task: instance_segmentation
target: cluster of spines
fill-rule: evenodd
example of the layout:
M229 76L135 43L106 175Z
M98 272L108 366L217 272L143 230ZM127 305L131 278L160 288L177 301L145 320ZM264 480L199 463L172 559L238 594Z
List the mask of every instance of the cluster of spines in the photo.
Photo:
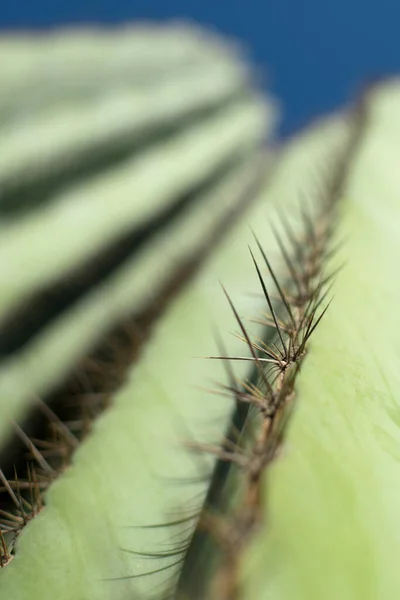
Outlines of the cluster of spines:
M171 570L184 562L192 536L194 520L198 522L198 528L209 533L220 549L221 565L215 576L214 593L217 600L235 600L238 596L238 562L245 547L262 521L263 506L261 477L276 455L280 445L294 398L294 385L311 336L323 317L329 305L328 299L331 281L336 273L322 275L322 268L332 253L329 243L334 205L327 204L316 220L302 207L302 215L304 235L300 238L296 237L290 224L285 218L281 219L288 241L284 242L281 235L274 229L275 236L287 269L284 285L280 283L260 242L255 239L264 263L278 294L268 292L260 266L250 249L251 255L268 310L255 320L266 329L273 329L273 336L265 335L269 342L252 337L235 307L227 291L223 288L239 329L238 337L244 342L249 351L249 356L228 356L221 345L221 355L207 357L223 361L227 375L227 383L219 386L215 393L233 398L238 409L245 407L245 415L251 409L257 425L253 429L254 437L250 440L237 429L219 445L192 443L184 444L195 452L214 454L222 463L235 465L241 474L242 497L238 505L228 517L224 517L208 506L204 510L192 512L182 518L150 527L173 529L187 526L184 532L169 536L170 545L161 551L148 552L126 551L139 557L167 561L166 565L127 578L149 576ZM231 361L250 361L255 367L256 377L245 380L236 379ZM176 597L176 577L172 574L171 587L167 592L167 597ZM178 589L178 598L186 598L187 591Z
M16 422L12 423L13 432L16 440L20 442L25 452L22 467L18 472L17 466L12 467L13 474L11 479L9 469L4 471L0 469L0 566L4 567L10 562L15 552L17 539L24 527L44 508L46 491L59 474L69 465L74 451L84 435L89 425L86 410L82 408L82 416L70 423L62 421L51 408L43 402L38 400L39 409L46 421L44 434L40 439L28 435L22 426Z
M249 356L229 356L224 352L211 358L224 361L228 383L219 387L216 393L230 396L236 405L230 430L220 446L193 445L194 449L214 454L217 458L217 467L204 505L197 518L197 527L184 559L184 569L178 584L178 598L184 597L198 574L194 557L205 540L205 532L219 548L217 564L207 592L197 593L196 598L207 596L223 600L237 600L240 596L240 562L249 543L262 524L265 513L265 473L279 452L295 400L295 385L312 335L330 305L332 283L340 267L333 270L328 268L329 261L336 254L341 243L332 246L332 237L337 228L338 206L349 167L364 131L366 108L363 99L352 115L353 128L344 150L340 152L332 168L327 169L320 177L314 211L309 207L306 198L302 198L299 208L301 227L298 235L285 213L280 212L280 229L272 228L283 266L283 279L278 278L259 240L255 238L262 260L262 268L250 248L250 253L266 304L266 312L254 320L266 329L262 340L251 336L226 290L225 294L239 329L239 337L247 346ZM237 380L232 369L232 361L250 361L253 366L252 377L246 380ZM233 485L239 490L239 499L234 502L226 498L229 465L234 466L238 475ZM272 294L264 280L263 267L275 289Z
M160 552L125 551L141 557L169 561L165 566L125 578L138 578L171 570L170 585L163 597L180 599L212 597L218 600L237 600L240 596L240 562L249 543L262 524L265 511L264 478L268 467L278 455L291 414L295 398L295 385L312 336L330 306L332 284L340 267L333 270L328 268L330 259L336 254L341 242L333 246L331 242L337 225L338 207L348 169L364 129L364 107L361 103L353 114L353 128L347 143L337 156L334 166L319 174L313 207L309 206L306 198L301 198L299 205L300 227L295 227L284 212L279 213L280 229L271 226L282 261L279 270L283 277L278 277L259 240L254 236L263 264L259 263L250 248L250 253L266 305L266 311L253 320L264 327L263 339L256 338L250 334L225 288L223 289L239 329L238 336L248 348L248 356L228 356L220 342L220 355L207 357L223 361L228 383L218 386L214 393L232 398L235 408L228 433L221 444L186 443L186 447L199 454L210 453L218 459L212 476L198 477L195 482L207 480L209 485L207 497L201 508L179 519L149 527L165 528L169 533L170 546ZM219 549L219 559L207 591L194 590L192 582L207 578L209 573L198 572L195 556L208 537ZM231 501L226 502L227 480L232 466L236 467L239 478L234 485L239 489L239 498L233 509ZM253 365L251 377L245 380L236 378L232 366L235 361L246 361ZM272 293L263 278L264 269L275 289ZM175 537L170 534L174 527L186 529ZM176 569L179 564L182 568L176 584Z
M251 256L267 307L267 311L253 321L266 327L262 340L251 337L228 294L224 291L240 331L239 336L248 348L249 356L228 356L221 346L220 355L209 358L223 360L229 383L219 386L215 393L231 397L236 404L226 437L219 446L192 444L193 449L214 454L217 461L205 501L196 518L197 525L182 560L183 569L178 580L178 587L174 597L185 598L193 593L195 598L214 597L220 600L237 600L240 596L240 564L244 553L255 532L259 530L265 515L265 477L268 467L279 453L295 400L295 384L312 335L329 307L332 284L337 272L342 268L329 269L329 261L337 252L343 240L333 246L332 238L337 229L338 211L348 171L355 157L367 123L366 94L349 114L349 137L331 165L317 175L314 210L308 207L307 198L302 197L299 208L301 227L295 230L285 212L279 212L280 228L272 227L284 268L278 269L285 274L280 282L259 240L255 238L263 263L275 290L271 293L264 280L262 269L250 249ZM208 538L219 548L216 568L214 560L210 578L209 563L206 578L212 584L193 586L194 582L205 579L205 573L199 571L199 557ZM254 367L249 379L238 381L232 368L232 361L250 361ZM228 486L228 476L233 465L236 469L237 477ZM232 502L231 493L234 489L239 491L239 499ZM204 566L204 555L200 562Z
M249 350L248 356L228 356L219 342L221 355L206 358L224 361L228 381L212 392L234 399L237 409L247 416L252 411L253 430L251 439L237 428L218 445L188 442L185 446L198 453L211 453L222 463L235 465L241 474L242 497L238 505L228 517L224 517L206 505L206 509L192 512L182 518L150 527L166 528L169 533L175 526L179 529L187 525L184 532L169 536L170 545L165 550L150 552L125 551L143 558L169 561L166 565L127 578L143 577L171 570L184 562L192 539L194 521L198 523L198 529L208 532L221 550L221 566L215 576L215 597L219 600L235 600L238 596L238 562L245 547L262 522L263 504L261 480L266 468L274 459L279 449L294 399L294 386L311 337L329 306L329 294L336 271L325 275L325 265L335 250L330 245L335 203L325 201L316 216L301 204L302 235L297 237L289 221L282 215L281 222L286 239L274 228L274 233L286 270L284 284L280 282L260 242L256 240L263 262L275 287L275 294L269 291L263 277L262 269L250 248L250 253L266 304L266 310L255 321L273 333L264 335L268 342L251 336L225 288L223 289L239 329L238 336ZM250 379L238 380L235 376L231 363L237 361L252 362L256 376ZM176 597L176 576L171 574L171 587L167 592L167 597ZM186 598L187 590L178 589L178 598ZM204 480L203 475L189 482ZM209 482L209 473L205 476Z
M46 401L36 398L34 403L33 426L29 420L25 423L10 423L13 433L13 443L18 444L21 448L18 465L9 465L4 469L0 469L0 568L8 565L15 554L18 536L24 528L44 507L46 492L55 479L70 465L75 450L91 431L92 424L111 402L112 394L122 383L127 369L134 357L142 340L133 321L128 319L123 326L110 335L100 349L82 361L67 384Z
M221 386L220 392L231 396L237 404L245 404L251 410L257 424L247 436L238 436L236 443L230 438L223 441L221 447L197 446L201 450L215 453L219 460L231 462L239 469L241 496L236 506L227 518L205 510L200 517L200 527L207 528L221 549L221 562L215 577L215 596L220 600L232 600L238 598L239 580L238 562L249 541L260 526L264 509L263 487L262 480L267 466L273 461L279 450L295 397L294 386L311 337L324 315L329 305L328 297L334 273L324 275L324 267L331 252L329 243L333 205L328 204L315 220L303 206L302 215L304 233L301 238L297 238L287 220L281 219L287 238L286 242L275 229L274 234L287 270L285 283L280 283L260 242L256 240L263 262L276 289L276 297L268 290L260 266L250 249L251 256L266 304L267 310L257 321L267 329L273 329L273 337L266 335L267 342L251 336L228 294L224 291L239 328L239 337L247 345L249 356L223 356L209 357L225 361L229 384ZM257 375L253 380L240 381L235 378L230 361L251 361L255 367Z

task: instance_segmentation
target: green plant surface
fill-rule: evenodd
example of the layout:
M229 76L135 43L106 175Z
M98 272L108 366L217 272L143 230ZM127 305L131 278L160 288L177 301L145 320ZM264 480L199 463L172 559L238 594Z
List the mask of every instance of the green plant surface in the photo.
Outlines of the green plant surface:
M0 52L2 59L2 68L0 74L1 95L0 104L1 127L17 124L23 120L34 120L48 111L67 104L96 99L104 95L104 81L112 95L116 88L128 90L140 88L164 77L174 69L178 73L197 71L199 74L206 65L232 63L233 56L237 60L247 59L241 48L199 27L178 22L170 25L129 25L113 28L87 27L58 29L41 34L22 32L7 35L2 32L0 39Z
M215 244L213 237L221 224L237 206L241 196L260 169L261 158L267 164L263 155L254 155L239 163L233 174L229 173L204 200L200 199L198 205L185 213L171 226L154 238L150 247L135 255L75 306L49 326L23 349L0 366L0 386L3 391L4 405L4 414L8 419L17 418L32 400L32 393L44 394L66 375L78 357L83 356L108 329L110 324L130 314L135 307L145 306L163 285L170 271L178 270L189 254L195 256L206 251L211 243ZM7 434L7 418L0 421L0 433Z
M196 65L182 73L178 65L165 74L161 82L158 77L140 86L128 85L121 81L119 86L104 90L97 98L81 99L73 101L64 100L64 105L58 106L33 119L23 119L2 129L2 139L5 149L0 158L0 181L1 187L0 208L17 211L18 201L12 205L7 199L11 189L34 184L46 176L57 177L81 166L79 162L91 160L102 152L106 155L124 146L134 154L135 145L145 144L144 136L165 137L171 131L178 130L191 118L195 121L219 107L222 103L243 95L243 89L249 78L249 72L245 65L239 62L215 59L212 64Z
M0 157L0 271L2 279L0 306L0 404L4 417L0 421L0 438L3 444L10 431L8 420L20 417L31 406L35 396L46 394L63 381L81 358L121 319L142 310L157 298L162 285L192 257L202 258L225 222L233 221L246 191L260 175L260 146L273 134L276 112L272 101L262 98L251 88L252 71L239 49L200 29L177 26L108 31L96 30L0 39L0 60L9 66L0 76L5 85L0 95L0 139L5 150ZM103 276L95 274L99 265L128 241L129 249ZM38 323L33 333L24 338L25 316L30 311ZM14 119L1 112L10 97L16 101ZM30 113L29 106L37 101L43 109ZM86 277L89 283L79 291Z
M289 211L298 203L298 187L311 180L315 162L334 159L348 137L347 122L339 117L319 126L297 140L283 153L268 187L258 198L256 203L215 252L194 281L176 300L159 323L138 364L134 366L126 384L116 395L112 406L96 423L92 434L76 452L72 467L48 490L45 510L28 525L19 538L17 554L0 576L0 595L18 600L70 599L137 598L141 593L162 594L175 570L137 579L129 578L165 565L165 561L145 559L125 551L150 552L168 548L168 531L131 527L168 521L176 512L190 510L199 506L208 484L184 485L173 480L198 475L204 460L193 456L182 447L183 440L219 440L224 431L232 404L198 388L211 385L224 377L222 364L198 358L215 352L214 327L218 329L231 355L243 344L229 333L237 327L218 281L223 282L242 314L252 316L259 310L261 300L248 294L259 289L246 245L253 239L248 226L253 227L268 250L277 251L267 225L274 204ZM120 577L129 579L103 581Z
M399 87L397 81L369 93L367 131L344 192L338 236L347 239L337 260L347 262L334 287L334 300L313 339L311 352L302 371L297 408L282 455L266 476L266 526L248 557L245 600L269 599L385 600L397 597L400 584L400 573L396 563L400 548L399 510L400 452L399 343L398 339L400 290L396 273L400 257L398 226L400 220L398 154L397 147L400 134Z
M208 569L190 572L180 600L387 600L398 597L400 533L397 528L400 425L398 314L400 291L396 276L400 255L397 230L400 217L397 147L400 136L399 81L381 84L365 93L366 114L346 111L320 121L273 154L262 143L271 139L276 117L275 104L254 92L251 71L243 50L199 29L179 25L108 31L92 29L39 36L0 37L0 58L5 58L0 84L0 139L5 150L0 157L0 357L0 451L13 436L12 420L26 418L38 396L46 401L74 375L86 377L81 363L120 324L136 325L146 308L163 300L163 290L182 272L175 291L157 315L124 379L109 394L110 404L45 493L45 507L23 527L16 540L16 553L0 572L0 597L22 600L127 600L159 598L174 590L197 518L169 527L171 521L200 514L234 409L233 399L212 392L227 379L226 364L206 357L222 354L239 357L248 351L236 334L239 324L229 305L230 298L252 336L272 337L256 319L266 306L247 246L255 246L252 229L291 295L279 241L273 235L269 220L281 231L283 214L300 237L309 217L323 233L314 244L328 244L330 227L317 220L327 174L346 156L346 182L339 195L335 239L341 243L328 272L345 262L332 287L333 301L312 337L310 352L293 367L300 374L294 390L286 381L286 366L280 366L284 390L295 401L290 423L265 464L260 486L263 518L244 521L258 525L257 534L240 530L241 484L240 469L229 480L233 494L207 534L215 542L219 523L229 523L238 543L238 560L225 581L215 556L204 547ZM91 278L90 271L128 237L130 242L144 230L143 239L62 309L49 317L39 294L69 293L80 276ZM29 338L7 351L7 329L36 307L40 325ZM257 450L251 413L236 449ZM251 363L237 359L232 366L239 381L249 376ZM356 123L362 122L362 135L354 156L349 154ZM198 597L195 578L207 578L206 593ZM274 282L264 267L262 273L268 289ZM244 492L252 469L245 465ZM290 300L297 311L301 310L295 294ZM229 551L221 545L222 566Z
M162 211L177 197L199 183L239 150L243 152L256 144L263 130L264 110L262 104L249 100L244 100L226 110L225 114L206 120L171 140L164 142L108 173L102 174L62 194L51 205L13 223L4 225L0 249L0 268L5 280L0 309L2 317L6 310L27 293L31 292L63 275L75 265L130 230L133 224L137 228ZM118 199L118 210L114 210L113 198ZM153 176L157 168L157 177ZM49 248L55 249L49 254Z

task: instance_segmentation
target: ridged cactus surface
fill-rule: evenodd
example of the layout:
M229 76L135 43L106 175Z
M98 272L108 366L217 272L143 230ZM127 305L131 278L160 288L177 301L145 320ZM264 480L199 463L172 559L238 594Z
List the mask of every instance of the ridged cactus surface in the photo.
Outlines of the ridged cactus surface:
M399 84L396 80L372 86L355 102L272 150L276 105L257 90L256 76L243 49L198 28L179 25L92 29L0 38L0 185L0 565L0 597L22 600L127 600L170 597L179 600L392 600L400 587L396 558L400 544L398 521L399 437L397 283L399 208L398 144L400 137Z
M28 394L43 393L54 385L105 330L126 314L139 311L155 300L163 284L192 258L199 257L208 249L208 238L238 209L260 166L259 149L271 121L265 103L249 88L251 72L237 52L210 36L190 29L135 29L120 33L92 32L4 42L1 48L6 65L3 104L8 110L1 123L0 208L1 218L0 267L3 285L0 303L2 363L0 377L1 387L14 397L11 410L17 410ZM39 92L49 101L30 109ZM13 89L15 104L8 99Z
M241 49L197 28L178 25L134 27L112 31L97 29L3 38L0 43L1 64L0 131L2 150L0 161L0 267L2 286L0 305L0 442L1 563L0 594L20 598L125 598L133 583L105 581L129 573L135 565L121 549L125 525L135 524L138 514L132 503L138 491L136 468L144 469L143 451L132 430L124 443L124 424L140 423L141 400L130 397L128 414L121 416L115 396L131 385L128 372L166 308L196 274L241 215L249 210L259 190L265 185L270 161L263 146L274 126L275 106L255 91L253 71ZM152 502L152 491L141 488L144 503ZM109 406L109 412L94 425L94 420ZM168 354L174 356L178 335ZM113 454L124 446L124 458ZM206 286L216 284L211 274Z

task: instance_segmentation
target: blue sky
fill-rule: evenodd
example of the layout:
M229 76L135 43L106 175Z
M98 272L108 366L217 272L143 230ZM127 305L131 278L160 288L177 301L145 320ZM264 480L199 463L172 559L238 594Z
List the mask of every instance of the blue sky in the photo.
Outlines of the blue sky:
M244 40L251 49L253 58L266 73L273 92L281 99L284 109L283 134L303 125L313 116L330 110L348 99L366 78L400 71L400 3L396 0L284 0L49 0L3 0L0 12L0 29L46 27L66 23L93 22L113 23L126 20L186 17Z

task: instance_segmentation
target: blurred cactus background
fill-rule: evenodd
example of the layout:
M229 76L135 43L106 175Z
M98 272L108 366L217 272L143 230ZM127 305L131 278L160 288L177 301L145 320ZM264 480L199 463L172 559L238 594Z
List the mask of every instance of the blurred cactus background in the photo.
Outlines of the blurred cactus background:
M384 2L372 29L368 6L361 21L357 4L324 8L309 0L301 6L292 2L262 8L235 2L229 8L147 5L54 6L41 10L7 8L0 18L0 569L0 597L21 600L140 600L145 598L191 600L392 600L400 591L398 495L400 472L398 309L400 292L395 273L399 261L400 179L397 166L400 137L400 58L387 48L395 19L387 19Z

